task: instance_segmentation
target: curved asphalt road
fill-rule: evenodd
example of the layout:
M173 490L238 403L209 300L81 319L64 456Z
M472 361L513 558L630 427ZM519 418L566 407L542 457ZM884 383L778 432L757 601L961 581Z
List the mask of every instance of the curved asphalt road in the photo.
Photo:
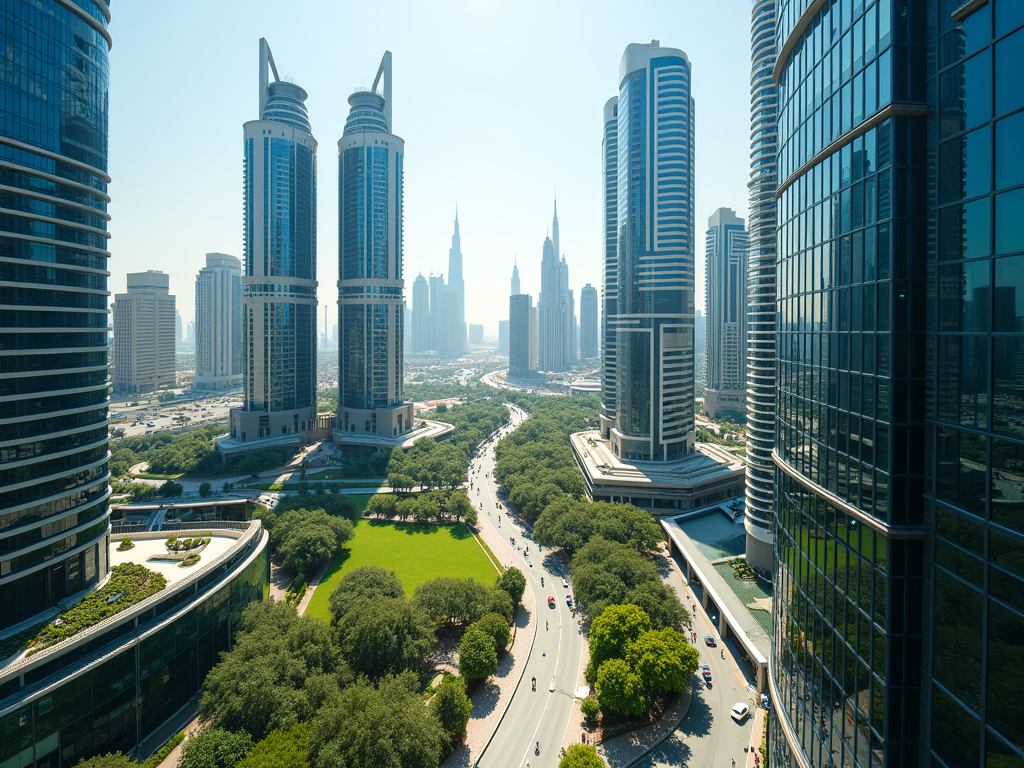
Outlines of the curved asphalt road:
M572 711L582 651L582 630L564 598L572 591L562 587L563 573L557 561L549 552L539 553L527 530L514 524L499 505L494 478L494 447L499 439L523 422L527 415L519 409L511 407L511 424L485 443L470 466L471 496L478 506L480 523L489 525L506 538L514 536L519 547L513 565L520 568L530 581L536 599L534 606L523 606L535 612L538 620L535 640L526 664L526 668L496 733L476 764L484 768L555 768ZM547 596L555 597L554 607L548 607ZM535 676L537 681L536 691L532 689L531 680ZM534 744L540 741L539 755ZM547 628L540 624L546 620Z

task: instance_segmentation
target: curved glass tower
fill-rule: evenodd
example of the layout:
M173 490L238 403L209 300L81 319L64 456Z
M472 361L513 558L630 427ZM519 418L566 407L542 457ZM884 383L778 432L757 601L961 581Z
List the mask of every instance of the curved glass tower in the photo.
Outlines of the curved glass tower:
M603 234L602 293L603 311L601 315L601 409L600 420L602 437L608 439L615 422L616 406L616 355L613 317L617 314L618 230L618 208L617 201L618 179L618 95L605 102L603 114L602 159Z
M316 149L305 105L306 92L296 84L280 81L267 41L260 39L260 119L244 123L244 214L244 271L242 279L243 324L245 335L243 362L244 406L231 412L230 440L244 443L272 438L294 443L311 427L316 415ZM269 82L269 70L273 71L275 82Z
M775 441L776 367L776 221L775 193L777 186L777 141L778 93L771 75L776 61L775 33L776 23L776 0L754 0L751 15L751 111L749 205L749 245L747 267L747 450L745 523L747 560L754 567L769 571L772 566L772 507L774 495L774 467L771 456Z
M404 298L403 259L403 173L404 141L391 133L391 53L386 51L371 90L354 92L349 98L350 111L339 146L339 410L335 430L339 437L344 433L358 433L385 439L397 438L413 429L413 405L403 400L403 302ZM382 77L384 89L382 95L375 90Z
M108 419L107 210L108 92L109 8L103 0L43 0L33 3L4 3L0 11L4 53L4 75L0 81L0 163L0 631L26 620L102 579L108 570L106 541L109 527Z
M615 455L626 461L673 461L691 452L694 444L694 243L693 198L694 107L690 92L691 67L684 52L652 43L628 45L620 63L617 144L617 225L616 302L606 321L615 328L615 422L610 427L610 441Z

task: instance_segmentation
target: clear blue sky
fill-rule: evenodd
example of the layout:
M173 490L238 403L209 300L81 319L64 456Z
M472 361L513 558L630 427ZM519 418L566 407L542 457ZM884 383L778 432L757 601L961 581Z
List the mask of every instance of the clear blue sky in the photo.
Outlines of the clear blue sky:
M450 0L378 2L226 0L173 2L113 2L110 68L111 292L124 291L127 272L158 268L168 272L185 323L193 317L195 275L210 251L242 255L242 123L257 118L258 38L267 37L280 73L306 88L314 137L318 140L318 269L321 324L325 305L334 324L337 295L337 147L353 89L371 84L384 49L393 51L393 130L405 140L405 270L408 301L416 273L446 270L457 198L463 247L467 322L484 323L489 335L507 315L510 272L517 254L524 292L539 293L541 251L557 188L561 239L575 295L587 281L599 287L601 248L600 140L603 104L617 92L619 60L627 43L660 39L662 46L682 48L691 59L696 110L696 209L697 303L703 305L703 245L707 219L717 207L730 207L746 218L749 157L749 0L618 1Z

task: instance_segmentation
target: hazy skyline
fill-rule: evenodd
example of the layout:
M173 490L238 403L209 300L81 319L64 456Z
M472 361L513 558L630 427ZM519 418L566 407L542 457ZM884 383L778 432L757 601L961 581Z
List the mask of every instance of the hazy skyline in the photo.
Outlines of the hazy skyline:
M188 0L174 4L115 4L112 9L110 140L111 294L124 290L126 273L156 268L170 273L170 286L185 324L193 318L195 276L210 251L242 256L242 123L257 118L259 37L269 39L280 74L304 87L318 150L318 328L327 305L330 325L337 321L337 147L353 89L371 84L384 49L394 56L394 132L405 140L405 273L407 302L417 273L446 272L455 208L458 203L466 286L466 323L483 323L487 334L496 336L498 320L506 318L508 282L517 256L524 293L539 294L542 247L557 189L561 240L575 294L587 283L600 287L602 209L600 152L603 104L618 91L618 65L626 44L654 39L685 51L692 62L696 121L695 257L697 270L696 305L704 306L703 234L708 216L718 207L730 207L746 219L749 160L749 1L714 2L460 2L364 4L239 2L203 3Z

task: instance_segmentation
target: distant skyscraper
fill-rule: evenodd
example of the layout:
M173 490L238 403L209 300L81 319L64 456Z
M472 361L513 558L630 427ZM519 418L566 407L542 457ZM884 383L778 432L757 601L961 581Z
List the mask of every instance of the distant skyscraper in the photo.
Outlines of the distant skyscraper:
M181 346L184 342L184 335L182 319L180 313L176 309L175 316L175 340L176 346Z
M464 327L459 321L459 296L457 292L450 289L446 285L439 288L439 305L437 313L437 326L438 332L436 350L440 356L455 357L461 355L460 338L464 333Z
M469 344L478 346L484 344L484 326L481 324L469 324Z
M598 337L598 291L588 282L581 291L580 302L580 357L585 360L597 358L599 354Z
M618 95L605 102L603 114L602 155L602 194L603 232L602 272L601 353L602 366L601 379L601 409L600 420L602 437L608 439L615 424L617 401L617 378L614 318L617 313L618 239L618 221L617 198L618 170L617 144L618 132Z
M498 354L509 354L509 320L499 320L498 329Z
M695 349L697 357L706 355L706 336L707 332L706 325L706 317L701 310L697 309L695 312Z
M463 259L461 251L461 241L457 210L456 213L452 243L449 253L448 281L445 289L455 294L454 316L451 322L453 337L448 344L453 354L461 354L466 350L467 330L465 318L465 285L463 277Z
M176 382L174 333L175 297L169 294L169 275L159 271L127 274L127 293L116 295L113 310L114 350L114 391L125 394L139 394L174 387Z
M436 351L438 347L440 322L441 296L445 288L444 276L431 274L428 279L429 289L428 349Z
M350 111L339 146L339 323L341 334L339 370L339 410L336 430L340 433L364 433L390 438L407 433L413 426L413 404L403 400L403 349L402 312L404 295L403 262L403 179L404 141L392 132L391 52L385 52L370 91L355 91L349 98ZM383 94L376 90L383 79Z
M412 295L412 339L411 352L421 353L431 349L429 342L430 311L429 290L427 279L420 273L413 282Z
M616 361L615 422L609 433L614 453L623 459L671 461L691 452L695 440L693 403L694 397L693 343L694 328L693 157L694 106L690 93L691 67L684 52L652 43L628 45L621 60L617 145L619 149L617 286L615 312L607 321L615 326Z
M198 273L195 290L196 348L195 389L222 389L238 386L242 383L243 321L241 274L241 263L236 257L218 253L207 253L206 266Z
M517 264L514 264L511 282L511 295L517 295L521 293L520 286L520 278Z
M244 404L230 414L230 439L242 442L305 433L316 416L317 330L316 259L316 141L312 136L305 101L308 94L295 83L280 81L267 40L261 38L259 62L259 119L245 123L243 146L243 228L244 274L242 280L245 337L243 363Z
M752 147L749 192L749 247L747 285L748 326L747 335L747 449L745 525L747 533L746 554L748 563L767 570L772 569L772 511L775 488L775 467L771 457L775 442L776 368L776 221L778 92L771 75L776 62L776 0L754 0L751 13L751 119L750 138Z
M531 306L529 310L529 353L528 370L533 371L538 370L539 362L539 331L538 312L536 306Z
M0 3L4 69L0 81L0 129L3 224L0 228L0 294L2 335L0 365L0 629L8 629L106 577L109 567L105 541L109 531L107 275L110 269L108 249L108 94L109 10L105 1ZM42 706L4 703L0 735L0 763L30 760L33 753L56 761L59 729L29 714ZM24 677L2 687L2 697L27 686ZM81 753L70 747L75 762Z
M524 294L518 294L510 297L509 308L509 363L508 376L513 377L522 377L528 375L531 370L530 359L531 335L531 316L533 312L531 296Z
M186 326L185 339L185 344L190 350L194 352L195 337L194 330L194 321L189 321Z
M568 355L567 357L569 365L573 365L578 358L577 341L577 322L574 292L570 289L566 291L567 297L568 339ZM565 279L568 285L567 267Z
M570 294L568 287L568 266L564 258L559 258L559 228L557 214L557 203L555 203L551 237L546 239L544 243L541 270L541 291L537 308L539 327L539 369L553 372L566 370L569 364L572 341L571 335Z
M746 287L748 238L743 219L730 209L720 208L710 216L706 238L706 270L707 348L707 383L704 395L704 410L711 418L723 413L739 416L745 415L746 391L746 363L747 298Z

